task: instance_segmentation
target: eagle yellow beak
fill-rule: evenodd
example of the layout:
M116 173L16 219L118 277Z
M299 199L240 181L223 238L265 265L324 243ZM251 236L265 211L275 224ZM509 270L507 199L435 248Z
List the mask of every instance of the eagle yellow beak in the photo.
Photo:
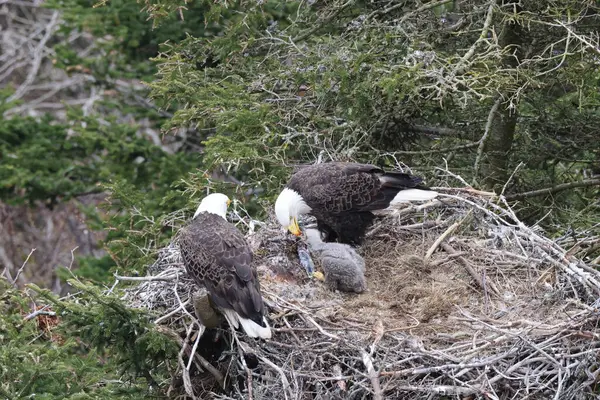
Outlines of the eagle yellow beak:
M315 271L314 273L313 271L312 277L320 281L325 281L325 278L323 274L319 271Z
M230 206L231 202L231 201L229 198L226 203L228 207Z
M294 217L289 227L288 228L290 232L296 236L301 236L302 234L298 224L297 218Z

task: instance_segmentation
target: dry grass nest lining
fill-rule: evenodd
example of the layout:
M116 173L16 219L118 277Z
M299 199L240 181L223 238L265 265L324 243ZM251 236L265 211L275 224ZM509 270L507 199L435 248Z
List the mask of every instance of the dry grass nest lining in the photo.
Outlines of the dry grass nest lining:
M521 224L507 203L464 190L425 204L408 206L381 217L358 250L366 260L368 291L360 295L330 292L323 283L308 279L297 258L297 242L285 236L272 217L247 236L253 251L274 334L272 340L260 341L227 330L220 340L227 347L215 353L215 343L200 340L203 330L194 314L191 297L195 289L185 274L175 242L162 250L156 263L149 270L151 274L135 287L127 289L125 297L133 307L142 307L157 313L157 324L182 344L178 372L170 391L198 398L363 399L445 397L506 399L510 398L577 399L593 397L600 370L597 354L600 342L597 326L599 315L595 302L600 292L600 274L533 229Z

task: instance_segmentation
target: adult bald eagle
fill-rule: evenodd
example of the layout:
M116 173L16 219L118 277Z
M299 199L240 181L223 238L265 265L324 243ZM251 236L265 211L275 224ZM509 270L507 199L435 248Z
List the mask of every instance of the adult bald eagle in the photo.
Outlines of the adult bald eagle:
M238 328L240 324L249 337L271 338L271 331L266 319L264 306L256 270L251 266L252 254L243 235L235 226L226 220L227 208L231 201L225 194L215 193L204 198L196 211L190 224L183 229L179 237L179 244L183 261L187 272L197 284L206 287L211 302L225 317L231 326Z
M428 200L436 197L438 193L422 185L422 178L404 173L384 170L374 165L342 162L329 162L302 167L294 173L276 201L275 208L276 215L281 225L297 236L302 235L298 223L298 216L305 214L310 214L317 218L318 229L324 233L328 241L337 240L342 243L357 244L361 242L365 232L374 219L372 211L384 209L398 202Z

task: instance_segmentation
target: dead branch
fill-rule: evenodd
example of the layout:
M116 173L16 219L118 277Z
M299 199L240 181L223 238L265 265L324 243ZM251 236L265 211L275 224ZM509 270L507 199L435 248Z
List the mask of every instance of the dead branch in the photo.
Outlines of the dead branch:
M430 259L434 251L439 247L442 242L446 239L472 214L470 210L462 219L458 221L453 224L437 239L429 249L425 255L424 260L427 263Z
M23 97L29 86L33 83L37 76L44 55L43 50L49 40L57 27L59 19L59 11L53 11L51 18L47 25L44 29L45 33L37 45L33 50L33 58L31 67L26 79L18 88L13 95L8 98L8 102L14 101Z
M409 129L412 131L429 135L439 136L458 137L464 136L462 132L455 129L442 127L435 127L419 125L411 125Z
M511 201L516 201L521 200L532 197L547 195L557 193L566 190L576 188L595 186L600 186L600 179L587 179L580 181L560 184L552 187L540 189L535 190L526 192L505 195L506 200Z
M370 380L373 387L374 395L373 399L379 400L383 399L381 387L378 374L373 365L373 361L371 356L366 352L362 350L362 361L365 366L367 370L367 374Z

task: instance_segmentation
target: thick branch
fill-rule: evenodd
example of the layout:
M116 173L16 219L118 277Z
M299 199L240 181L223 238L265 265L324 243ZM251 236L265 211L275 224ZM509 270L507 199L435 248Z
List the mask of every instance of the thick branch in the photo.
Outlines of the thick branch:
M582 181L566 183L560 184L553 187L546 188L520 193L512 194L505 196L506 200L512 201L525 199L526 198L533 197L555 193L573 188L585 187L594 186L600 186L600 179L588 179Z

